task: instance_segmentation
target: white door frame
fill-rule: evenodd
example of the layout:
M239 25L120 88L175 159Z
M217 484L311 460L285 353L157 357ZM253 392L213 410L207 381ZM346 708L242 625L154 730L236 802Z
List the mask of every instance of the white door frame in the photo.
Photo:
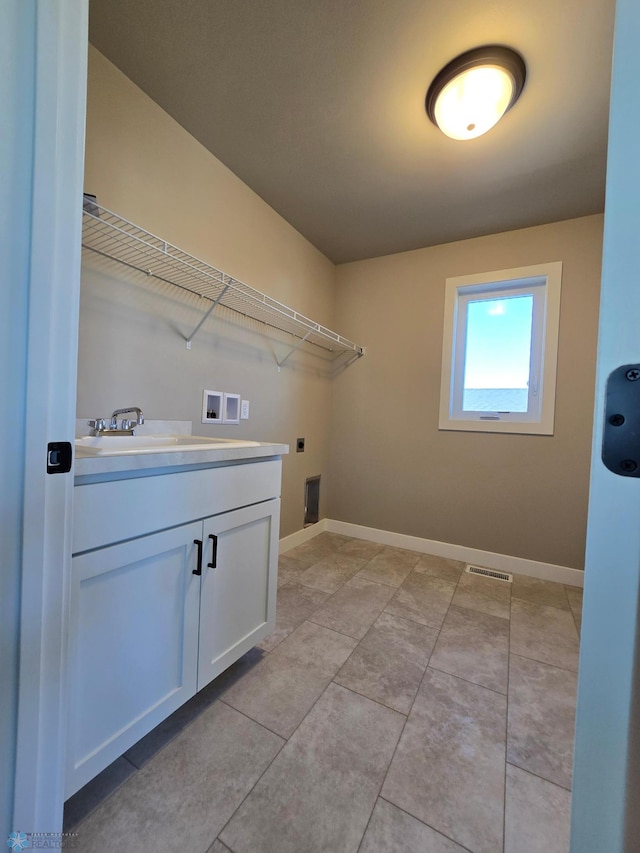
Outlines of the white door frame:
M62 822L67 693L66 651L71 542L73 474L46 474L47 444L52 441L73 441L75 420L82 205L88 37L88 0L6 0L2 16L12 22L22 15L23 56L18 75L31 63L33 79L21 83L20 95L33 105L31 127L24 126L24 152L20 156L31 158L30 218L25 218L23 231L29 260L24 279L11 283L28 294L27 324L15 331L26 351L25 409L15 415L23 420L24 446L19 673L13 819L12 832L60 832ZM30 16L30 34L25 27L25 15Z
M640 781L640 643L638 618L640 561L640 480L610 473L601 460L606 379L616 367L640 362L640 227L638 138L640 133L640 52L640 8L635 0L617 0L612 93L610 113L602 288L600 315L594 438L593 445L575 751L571 847L572 853L624 853L640 850L640 819L637 799Z
M34 16L34 42L23 47L32 53L36 71L30 95L35 98L34 125L24 129L24 156L30 158L33 146L29 277L8 283L29 295L27 327L11 329L13 341L27 346L25 410L10 413L24 428L24 474L7 485L16 487L25 523L22 538L22 592L14 813L13 830L59 832L62 818L67 680L65 666L72 490L72 475L45 474L45 447L50 440L73 440L79 288L79 245L84 139L88 0L3 0L0 24L28 14ZM618 0L607 202L596 421L591 487L583 638L578 707L572 845L574 853L615 853L632 849L633 808L625 808L625 794L639 764L629 746L639 695L635 659L640 557L640 482L611 475L600 463L602 404L606 375L621 363L640 362L636 319L640 314L636 245L640 231L640 214L636 200L640 182L637 165L639 53L640 12L633 0Z

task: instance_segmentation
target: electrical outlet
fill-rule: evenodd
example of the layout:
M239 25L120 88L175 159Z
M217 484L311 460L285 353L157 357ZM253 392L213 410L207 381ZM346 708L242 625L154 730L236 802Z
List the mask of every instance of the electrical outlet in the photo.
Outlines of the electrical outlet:
M248 419L249 415L250 401L246 400L242 400L241 403L240 419Z
M305 446L305 438L297 438L296 441L296 452L304 452Z

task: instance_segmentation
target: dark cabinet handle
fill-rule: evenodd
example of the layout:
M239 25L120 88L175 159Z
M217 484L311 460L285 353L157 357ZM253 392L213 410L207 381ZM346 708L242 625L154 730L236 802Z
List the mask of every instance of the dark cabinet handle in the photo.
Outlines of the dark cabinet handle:
M208 563L208 567L215 569L217 562L217 550L218 538L215 534L210 534L208 538L212 541L212 555L211 562Z
M202 575L202 552L203 544L202 540L194 539L193 541L197 548L197 567L191 572L195 575Z

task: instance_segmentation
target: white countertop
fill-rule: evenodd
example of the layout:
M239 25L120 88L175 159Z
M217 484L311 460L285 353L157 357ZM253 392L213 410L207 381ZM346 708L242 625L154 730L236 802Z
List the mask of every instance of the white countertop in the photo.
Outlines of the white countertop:
M234 447L234 446L205 449L137 454L117 456L75 457L74 477L90 475L136 471L166 467L181 467L191 465L200 465L239 462L243 460L256 459L283 455L289 453L289 445L265 442L254 446Z
M173 469L188 466L202 466L239 463L248 460L280 456L289 453L289 445L281 443L258 442L252 446L233 445L187 450L176 450L116 455L86 456L75 454L74 476L77 477L144 472L152 469L167 468ZM171 422L149 421L141 428L136 428L136 433L164 431L185 435L191 434L191 422ZM86 420L82 419L77 422L77 436L86 435Z

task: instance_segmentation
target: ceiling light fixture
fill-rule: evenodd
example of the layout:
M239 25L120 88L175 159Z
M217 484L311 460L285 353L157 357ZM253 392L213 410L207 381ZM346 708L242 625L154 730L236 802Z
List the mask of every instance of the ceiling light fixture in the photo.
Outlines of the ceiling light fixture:
M475 138L490 130L514 104L521 93L526 79L526 66L520 54L510 48L499 45L488 45L467 51L451 61L436 75L427 92L425 105L427 113L432 122L449 137L463 140Z

